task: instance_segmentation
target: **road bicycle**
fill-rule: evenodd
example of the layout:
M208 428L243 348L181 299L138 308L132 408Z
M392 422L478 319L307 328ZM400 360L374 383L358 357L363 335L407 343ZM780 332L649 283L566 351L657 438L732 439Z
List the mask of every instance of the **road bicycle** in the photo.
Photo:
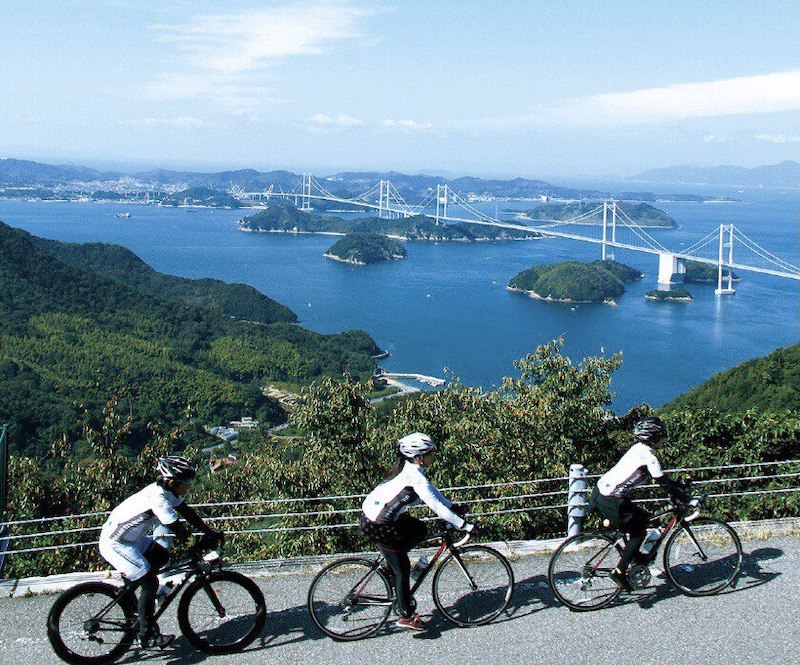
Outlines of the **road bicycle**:
M180 630L192 646L207 654L231 654L241 651L254 641L262 631L266 617L266 608L263 594L255 582L242 574L222 568L222 548L202 556L196 551L187 559L166 567L160 573L161 577L179 581L167 584L168 591L158 601L152 622L156 621L182 592L177 611ZM125 580L122 587L110 583L97 581L80 584L64 592L54 603L47 620L48 638L56 654L67 663L99 665L116 661L131 648L138 631L136 584Z
M638 558L628 569L628 577L632 588L642 588L651 581L650 565L656 560L661 543L666 542L663 555L664 572L671 583L682 593L689 596L710 596L720 592L732 584L740 568L742 557L742 547L739 537L731 526L720 520L698 516L707 497L701 495L686 504L676 503L651 517L650 525L659 526L660 530L648 553L640 553ZM627 542L627 536L620 530L606 533L584 532L566 539L553 554L548 567L548 578L552 591L558 599L572 610L581 611L600 609L612 603L621 592L620 586L610 577Z
M468 545L470 533L454 543L453 528L446 528L424 543L437 544L438 548L430 560L420 571L410 590L412 598L432 570L432 595L436 607L451 623L462 627L486 624L498 617L509 605L514 587L514 576L510 563L503 555L491 547L476 544ZM362 639L377 632L387 621L394 603L394 587L391 572L380 554L375 558L350 557L333 562L319 572L310 585L307 603L313 621L322 632L336 640L347 641Z

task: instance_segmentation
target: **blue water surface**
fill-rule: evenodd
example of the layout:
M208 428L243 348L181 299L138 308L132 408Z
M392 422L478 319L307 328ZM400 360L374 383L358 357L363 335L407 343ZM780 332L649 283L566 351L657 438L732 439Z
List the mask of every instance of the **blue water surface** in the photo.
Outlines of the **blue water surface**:
M577 360L585 356L623 351L624 363L613 380L614 408L620 412L643 401L658 406L724 369L799 340L800 282L744 272L735 296L716 297L713 286L690 285L694 301L688 304L647 302L642 295L656 286L657 261L654 255L617 251L616 258L643 271L646 278L629 286L617 306L549 304L506 291L505 285L514 274L537 263L599 259L599 246L564 240L513 241L466 244L409 242L407 260L357 268L322 258L336 237L321 235L258 234L238 232L236 223L245 213L233 210L194 210L77 202L53 203L0 200L0 220L40 236L71 242L103 241L125 245L159 271L194 278L207 276L253 286L296 311L303 326L325 333L357 328L367 331L393 355L380 363L390 369L442 376L445 366L467 384L491 387L513 372L512 362L541 344L559 336L565 338L565 352ZM757 242L790 263L800 264L797 196L776 200L718 204L682 203L658 204L679 221L679 229L651 232L661 243L676 249L689 246L721 223L734 223ZM114 217L120 211L130 211L131 218ZM525 209L530 203L501 204ZM485 205L494 214L495 203Z

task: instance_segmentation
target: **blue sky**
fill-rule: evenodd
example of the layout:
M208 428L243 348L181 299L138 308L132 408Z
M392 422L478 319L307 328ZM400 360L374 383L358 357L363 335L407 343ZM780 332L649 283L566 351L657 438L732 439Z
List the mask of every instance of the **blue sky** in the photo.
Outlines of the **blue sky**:
M0 156L123 167L153 166L218 169L232 167L310 169L320 173L345 169L511 176L630 175L645 169L676 164L755 166L800 157L800 2L672 1L475 2L315 0L280 2L96 0L32 0L3 4L0 19Z

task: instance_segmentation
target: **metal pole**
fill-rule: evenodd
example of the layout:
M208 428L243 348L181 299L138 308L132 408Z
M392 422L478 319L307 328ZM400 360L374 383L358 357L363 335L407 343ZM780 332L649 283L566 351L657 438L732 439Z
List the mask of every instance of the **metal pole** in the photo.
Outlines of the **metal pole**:
M0 428L0 523L5 521L6 517L7 500L8 494L9 452L7 432L8 424L3 424ZM5 555L10 541L6 540L0 540L0 575L1 577L5 561ZM5 525L0 525L0 536L5 536L7 532Z
M608 205L606 201L604 201L603 208L603 215L602 238L602 244L601 257L604 262L607 256L606 244L607 238L607 217Z
M588 502L587 495L587 489L586 470L582 464L574 464L570 466L569 477L568 506L568 512L567 535L568 537L582 533L584 519Z

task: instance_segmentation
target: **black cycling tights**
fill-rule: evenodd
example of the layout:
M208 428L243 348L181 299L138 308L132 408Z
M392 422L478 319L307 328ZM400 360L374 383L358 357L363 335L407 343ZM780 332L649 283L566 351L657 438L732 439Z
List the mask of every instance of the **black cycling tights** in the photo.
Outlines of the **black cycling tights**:
M395 582L395 609L399 615L405 618L410 618L414 612L414 607L411 603L410 596L410 560L407 552L403 551L394 551L381 548L381 551L393 573Z
M140 589L138 601L139 630L140 638L145 639L150 636L153 615L155 610L155 599L159 587L158 572L169 559L169 552L163 547L154 541L143 554L152 567L138 582Z
M646 529L650 519L650 515L644 510L635 505L631 501L626 501L619 507L619 512L621 525L621 529L629 535L627 544L621 555L618 566L620 570L625 571L631 562L638 553L646 536Z

